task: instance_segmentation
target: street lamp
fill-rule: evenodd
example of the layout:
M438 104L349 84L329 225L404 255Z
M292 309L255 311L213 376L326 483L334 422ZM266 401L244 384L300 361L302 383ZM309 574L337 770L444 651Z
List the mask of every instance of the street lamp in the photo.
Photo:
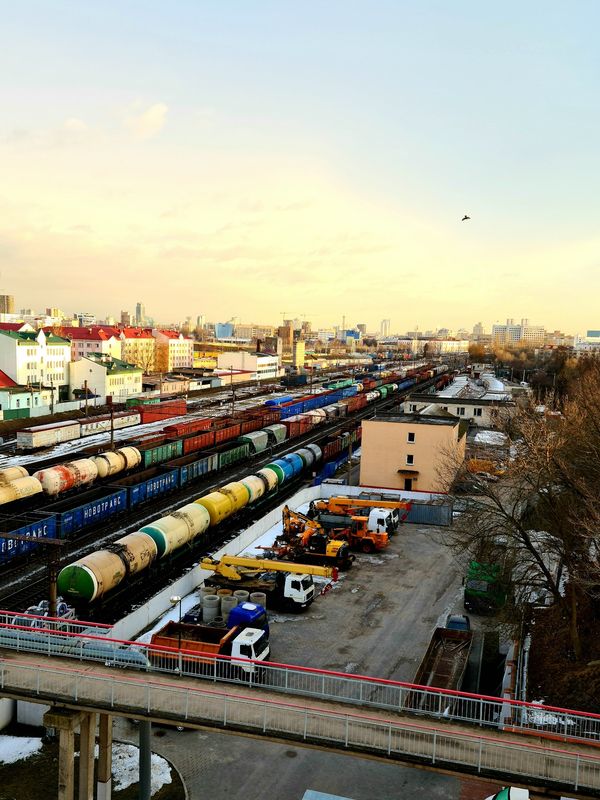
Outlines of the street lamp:
M170 602L172 606L178 605L179 609L179 613L178 642L178 650L181 651L181 632L182 610L182 597L178 595L170 596Z

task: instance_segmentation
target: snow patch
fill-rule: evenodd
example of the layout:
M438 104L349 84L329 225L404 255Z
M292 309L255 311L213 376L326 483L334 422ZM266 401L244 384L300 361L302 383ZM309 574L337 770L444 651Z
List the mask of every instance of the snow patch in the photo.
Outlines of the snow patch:
M477 432L475 435L475 443L480 444L485 444L497 446L501 446L505 445L507 441L507 437L504 433L496 431L486 431Z
M112 765L113 787L114 791L120 791L138 783L139 775L139 748L133 745L114 742L112 750ZM159 755L151 753L151 791L152 795L156 794L163 786L172 782L171 769L169 763ZM96 745L94 757L98 757L99 749ZM78 751L74 757L79 757Z
M0 763L5 764L11 764L29 758L41 750L42 746L42 742L41 738L33 737L20 737L4 735L0 735Z

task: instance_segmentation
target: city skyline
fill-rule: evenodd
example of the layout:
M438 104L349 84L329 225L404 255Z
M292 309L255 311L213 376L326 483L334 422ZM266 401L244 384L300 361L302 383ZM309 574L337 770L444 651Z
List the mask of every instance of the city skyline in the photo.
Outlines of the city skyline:
M112 307L116 296L143 297L158 319L181 319L195 306L215 321L234 315L259 320L279 316L273 309L292 305L318 326L344 315L376 331L382 319L420 318L422 327L458 326L473 315L490 325L506 312L572 331L597 326L599 199L590 178L598 161L598 56L594 36L600 12L593 4L578 2L579 15L555 1L545 4L543 15L512 1L499 10L471 2L459 9L435 1L422 8L382 1L374 10L359 2L307 5L304 17L269 1L232 10L219 4L180 3L169 11L151 3L144 11L112 2L96 9L57 2L50 7L34 0L15 6L7 17L0 80L5 100L0 128L1 192L0 261L4 291L41 308L51 296L68 308Z

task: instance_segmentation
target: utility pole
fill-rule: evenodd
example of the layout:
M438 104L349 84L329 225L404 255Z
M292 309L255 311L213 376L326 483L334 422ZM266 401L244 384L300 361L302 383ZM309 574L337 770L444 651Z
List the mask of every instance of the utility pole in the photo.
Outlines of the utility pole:
M106 399L109 406L110 412L110 447L111 451L114 450L114 413L113 400L112 396Z
M349 487L351 485L352 469L352 465L351 461L352 457L352 438L350 434L348 444L348 458L347 479L347 483Z
M65 539L59 539L51 537L44 537L34 540L39 544L43 546L50 545L50 549L46 551L48 568L49 582L49 616L53 617L57 617L57 577L61 559L60 556L60 548L68 543ZM28 535L4 532L0 532L0 539L6 539L16 541L20 541L31 543L32 537Z
M230 384L232 395L231 406L231 415L233 418L235 411L235 392L233 384L233 365L230 365Z

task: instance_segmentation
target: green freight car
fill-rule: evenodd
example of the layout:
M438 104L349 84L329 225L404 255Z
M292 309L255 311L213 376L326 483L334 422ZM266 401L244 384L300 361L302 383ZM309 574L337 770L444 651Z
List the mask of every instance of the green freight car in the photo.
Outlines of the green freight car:
M168 461L175 459L183 455L183 444L182 440L176 440L162 443L155 446L150 446L144 449L138 446L141 454L143 467L146 468Z

